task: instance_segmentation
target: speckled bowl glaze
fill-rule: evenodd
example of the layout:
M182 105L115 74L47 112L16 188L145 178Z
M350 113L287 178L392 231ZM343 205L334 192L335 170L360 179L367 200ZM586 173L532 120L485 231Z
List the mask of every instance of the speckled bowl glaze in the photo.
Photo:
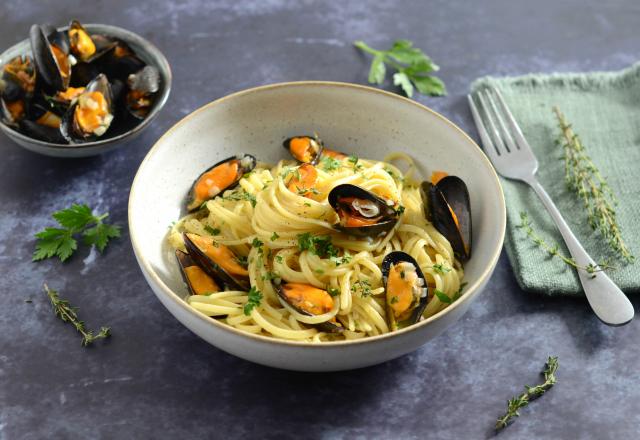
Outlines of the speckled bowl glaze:
M104 153L122 146L124 142L132 139L139 135L155 118L167 101L171 88L172 74L168 62L160 50L147 40L132 32L115 26L99 24L82 24L89 33L102 34L120 39L130 46L145 63L157 67L160 73L161 83L154 104L146 118L130 130L110 138L74 145L52 143L29 137L13 129L0 121L0 129L17 144L31 151L48 156L71 158L92 156ZM27 54L31 55L30 43L28 37L0 54L0 67L16 56ZM57 29L66 31L69 27L65 26ZM24 34L28 34L27 28Z
M278 368L305 371L331 371L351 369L377 364L413 351L455 323L484 288L494 269L502 247L506 223L505 206L501 186L490 163L481 150L464 132L441 115L413 101L388 92L351 84L324 82L297 82L265 86L236 93L213 102L197 110L176 124L151 149L139 168L131 189L129 203L129 226L132 245L143 274L157 297L181 323L208 342L224 351L254 362ZM365 158L378 159L393 151L403 151L413 156L422 175L427 176L434 170L445 170L463 178L468 186L472 203L474 254L465 268L465 279L469 284L461 298L445 310L417 324L393 333L351 341L342 341L317 344L286 341L244 333L217 321L191 308L184 300L187 294L172 253L166 241L168 226L183 215L185 195L195 177L209 165L237 153L250 153L262 160L274 163L287 155L281 146L282 140L292 135L317 131L327 144Z

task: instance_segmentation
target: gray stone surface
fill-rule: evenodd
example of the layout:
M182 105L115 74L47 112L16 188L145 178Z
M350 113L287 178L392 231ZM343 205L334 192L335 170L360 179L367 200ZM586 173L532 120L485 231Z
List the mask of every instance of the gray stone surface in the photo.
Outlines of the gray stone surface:
M368 369L333 374L303 374L269 369L237 359L206 344L175 321L150 292L136 264L126 232L99 257L82 248L67 265L54 261L30 263L34 232L51 223L50 213L73 202L87 202L101 211L109 210L113 221L126 226L128 190L137 167L154 141L177 120L208 101L244 88L281 81L319 79L366 83L368 60L351 47L352 40L363 39L375 47L387 46L395 38L408 37L440 63L450 94L441 99L418 98L475 135L464 97L471 81L480 75L622 68L637 60L640 5L637 1L550 1L414 2L185 1L127 2L115 0L96 2L3 1L0 5L0 48L24 39L32 22L63 24L74 16L85 22L104 22L133 29L158 45L174 67L174 89L164 112L145 134L119 151L101 157L79 160L50 159L27 152L0 137L0 439L81 438L487 438L508 397L535 381L547 355L558 355L561 363L558 387L523 411L523 416L499 438L638 438L640 428L639 321L617 329L601 325L582 301L540 298L519 290L504 254L487 289L459 324L411 355ZM90 349L82 348L74 331L54 318L40 286L45 280L76 304L89 325L112 325L113 339Z

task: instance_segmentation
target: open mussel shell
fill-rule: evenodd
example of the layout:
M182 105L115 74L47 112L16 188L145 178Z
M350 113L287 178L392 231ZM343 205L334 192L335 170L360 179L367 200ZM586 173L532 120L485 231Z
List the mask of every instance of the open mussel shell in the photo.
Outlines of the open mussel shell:
M215 280L203 270L189 254L177 249L175 252L183 279L187 285L190 293L193 295L202 295L220 291L219 287Z
M183 237L186 249L191 257L205 273L214 279L218 285L225 285L228 290L235 290L248 291L250 287L248 272L238 261L233 251L224 245L215 243L211 237L204 237L184 232Z
M395 251L386 255L381 266L385 290L387 317L391 330L413 324L418 322L424 311L429 300L427 281L415 259L405 252Z
M129 75L134 74L144 68L146 63L136 56L133 50L127 44L120 40L114 39L115 45L112 50L109 50L105 56L101 57L99 61L104 72L112 79L119 79L126 82ZM93 35L94 41L100 36Z
M96 140L108 130L111 124L113 117L113 100L111 86L107 78L104 74L100 74L87 85L85 90L69 108L62 119L60 130L65 139L71 143L82 143ZM81 111L99 110L101 105L92 98L93 92L99 92L104 99L104 102L106 114L99 116L101 120L100 126L92 131L83 126L76 112ZM86 102L85 99L91 100L93 102Z
M392 229L398 218L398 214L393 208L393 202L384 199L369 191L357 186L349 184L342 184L333 188L328 195L328 202L338 214L340 221L333 227L352 236L364 236L377 237Z
M456 256L463 262L467 261L471 256L472 232L472 225L470 201L468 190L463 180L456 176L447 176L439 180L435 185L425 181L421 185L421 192L425 209L425 216L444 237L449 241Z
M257 162L255 157L249 154L245 154L227 158L215 164L203 172L193 183L187 196L187 211L193 211L199 209L202 204L227 190L236 186L245 173L252 171L255 167Z
M291 137L283 141L283 147L298 161L302 163L308 163L315 165L320 159L323 149L323 143L315 136L302 135Z
M80 61L87 63L91 63L95 60L116 47L116 42L109 39L101 35L92 35L82 26L80 22L76 20L72 20L69 26L68 34L70 50L73 55Z
M153 103L152 96L160 89L160 75L159 71L156 67L147 65L139 71L130 75L127 80L128 90L126 97L126 105L129 113L138 119L144 119L148 114Z
M330 312L333 308L333 299L327 291L307 284L297 283L282 283L276 286L277 293L280 298L299 313L308 316L319 315ZM321 330L330 333L339 333L344 330L343 326L335 320L332 320L313 325Z
M63 144L68 142L61 134L60 129L45 125L40 124L35 121L29 120L22 120L19 125L20 127L20 131L30 137L33 138L52 143Z
M10 101L23 96L31 97L36 89L36 69L31 57L27 55L19 56L11 59L8 63L3 66L0 84L0 95Z
M39 26L34 24L30 30L30 40L31 48L35 64L39 75L51 91L65 90L68 86L71 78L71 62L69 58L69 45L65 34L56 30L48 25Z

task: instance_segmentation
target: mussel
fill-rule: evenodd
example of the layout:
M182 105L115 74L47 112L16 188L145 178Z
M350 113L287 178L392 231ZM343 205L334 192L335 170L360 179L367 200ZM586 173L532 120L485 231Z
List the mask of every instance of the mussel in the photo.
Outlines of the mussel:
M324 314L330 312L333 308L334 304L333 299L327 291L308 284L298 283L282 283L276 287L279 297L298 312L304 315L311 316ZM331 320L314 325L323 331L330 333L339 333L343 331L343 326L334 318Z
M463 180L456 176L445 175L447 176L432 179L432 182L422 182L421 190L426 218L433 223L434 227L449 241L455 254L460 261L465 262L471 257L472 227L470 200L467 187Z
M204 202L213 198L225 191L236 186L245 173L249 172L255 168L257 162L255 157L249 154L245 154L231 157L217 163L203 172L194 182L187 196L187 211L193 211L199 208Z
M36 25L32 25L30 32L30 41L32 52L37 70L40 75L47 86L53 91L65 90L68 86L71 78L71 71L72 61L69 56L69 43L66 34L58 31L47 25L42 26Z
M383 282L385 287L387 318L392 331L405 326L418 322L429 300L428 284L420 268L414 258L405 252L395 251L386 255L382 263Z
M298 161L302 163L308 163L315 165L319 160L322 154L323 148L323 144L317 136L300 135L302 136L297 136L286 139L283 143L284 148L288 150L293 157Z
M232 250L226 246L215 242L212 237L205 237L190 233L184 233L183 236L185 246L193 260L211 277L219 284L225 285L228 290L237 290L248 291L250 286L248 269L242 265Z
M28 119L24 119L20 122L19 127L22 132L33 138L49 142L59 143L65 141L60 131L61 119L60 114L56 113L52 107L41 101L35 101L30 104L29 110Z
M18 56L13 58L3 67L0 79L0 114L4 122L15 127L27 115L28 109L29 101L34 92L36 84L36 71L31 59L29 56Z
M206 273L194 260L190 255L180 250L176 250L175 254L178 261L182 276L192 295L204 295L220 291L220 288L213 278Z
M293 172L285 183L288 189L294 193L307 198L313 198L314 195L313 188L317 180L318 174L316 169L312 164L304 163Z
M149 112L153 103L153 95L159 90L160 82L160 75L157 68L153 66L146 66L135 74L130 74L127 80L128 88L128 92L126 96L126 102L127 108L132 115L139 119L144 119Z
M104 74L100 74L88 84L84 91L78 96L76 102L69 107L62 120L60 128L62 135L71 143L79 143L96 140L100 136L104 135L109 128L113 119L113 111L111 86L107 78Z
M398 213L394 208L394 201L386 200L369 191L357 186L349 184L342 184L333 188L328 195L328 201L338 215L340 221L333 227L354 236L379 236L390 230L397 223Z
M102 56L109 51L114 49L117 43L101 35L90 35L81 24L77 20L73 20L69 26L68 34L70 49L71 53L81 62L90 63Z

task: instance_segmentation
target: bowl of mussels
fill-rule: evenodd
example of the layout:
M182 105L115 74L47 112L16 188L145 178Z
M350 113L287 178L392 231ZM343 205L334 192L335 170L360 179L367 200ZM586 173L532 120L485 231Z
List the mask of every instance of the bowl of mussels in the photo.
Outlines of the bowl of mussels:
M15 142L29 150L46 155L62 157L83 157L103 153L124 144L123 140L130 140L148 126L168 100L171 84L171 71L166 58L154 45L132 32L110 25L84 24L74 20L67 27L55 28L50 25L32 25L29 38L13 46L0 55L0 129Z

